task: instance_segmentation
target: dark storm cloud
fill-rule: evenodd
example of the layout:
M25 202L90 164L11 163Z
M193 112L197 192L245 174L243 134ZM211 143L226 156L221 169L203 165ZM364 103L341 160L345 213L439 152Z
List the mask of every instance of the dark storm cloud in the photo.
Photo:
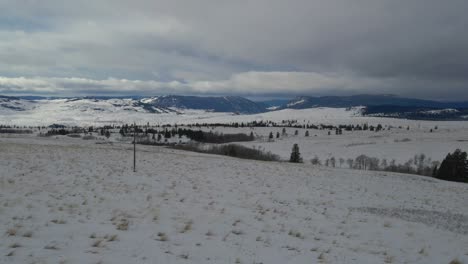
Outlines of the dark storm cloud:
M368 0L226 1L207 0L203 1L57 1L30 1L0 1L0 56L0 92L44 91L62 93L101 92L169 93L303 94L390 93L416 97L450 99L468 99L468 26L468 1L405 0Z

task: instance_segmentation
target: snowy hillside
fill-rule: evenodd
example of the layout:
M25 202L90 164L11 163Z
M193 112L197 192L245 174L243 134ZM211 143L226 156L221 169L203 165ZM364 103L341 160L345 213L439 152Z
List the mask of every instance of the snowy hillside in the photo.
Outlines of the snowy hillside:
M215 112L227 112L250 113L266 112L266 108L262 104L256 103L245 98L237 96L211 97L185 96L180 96L170 95L168 96L162 96L149 98L141 100L141 102L149 104L153 106L169 108L188 109L205 110Z
M148 114L145 120L154 119L154 115L171 113L170 114L214 112L235 113L252 113L265 112L266 108L261 104L256 103L244 98L231 96L223 97L168 96L163 96L139 99L107 98L85 98L49 99L43 99L33 100L10 97L0 96L0 122L8 123L22 120L23 118L34 117L35 124L45 123L52 119L56 119L57 122L61 121L68 124L81 124L81 119L91 123L94 115L95 122L131 122L140 120L140 118L135 118L134 113Z
M360 94L362 95L342 96L323 96L319 97L307 96L299 96L293 99L283 106L283 108L304 109L314 107L343 107L366 106L382 106L405 107L422 107L442 109L443 108L468 108L468 102L445 102L401 97L393 95L386 95Z
M131 99L98 99L86 98L42 100L29 100L6 98L0 98L0 118L0 124L17 125L49 125L53 123L58 123L68 125L94 125L130 123L136 122L143 124L149 123L153 124L198 123L204 122L209 123L244 122L259 120L265 120L280 121L284 119L297 119L315 122L343 122L351 118L361 116L361 108L356 108L349 110L341 108L320 108L300 110L287 109L279 111L241 115L231 112L216 112L199 109L195 109L172 107L167 102L168 98L144 98L139 100ZM161 107L161 99L163 103L166 107Z
M452 122L432 122L413 123L407 121L403 123L394 123L393 125L402 125L401 129L397 127L387 130L378 132L366 131L343 131L343 135L336 135L334 130L328 135L329 130L321 130L298 128L285 128L286 135L282 135L282 127L230 128L217 127L213 128L201 128L201 130L223 133L243 133L247 134L254 133L257 140L238 143L250 147L260 148L278 155L284 160L289 160L292 145L297 143L300 147L301 153L305 162L309 163L312 158L317 157L323 162L327 159L334 157L337 161L337 166L339 167L338 159L354 159L362 154L390 162L394 159L397 164L402 164L422 153L433 161L442 161L447 154L458 148L468 151L468 123ZM274 135L273 141L268 139L270 132ZM307 138L305 135L307 130L311 134ZM276 133L280 133L280 137L276 138ZM438 130L432 129L438 125ZM299 135L294 135L297 129ZM401 120L388 120L397 122ZM406 130L408 125L411 130ZM346 164L340 165L347 168Z
M412 121L408 122L402 118L430 120L464 120L468 114L468 110L423 108L416 110L412 107L380 106L359 106L347 107L331 104L331 107L322 107L316 104L310 104L310 97L301 97L296 101L291 101L288 105L292 108L307 102L307 107L302 106L297 109L283 109L277 106L268 107L268 104L256 103L241 97L230 96L224 97L168 96L151 97L138 99L110 98L27 99L0 96L0 124L13 125L49 125L53 123L58 123L72 126L132 123L172 124L191 123L220 123L257 121L266 120L278 122L287 119L297 120L301 123L348 124L376 123L397 123L401 124L418 122L422 121ZM388 117L401 119L396 121Z
M0 96L0 113L5 113L19 111L29 110L33 109L34 105L31 101L18 98L14 97L10 97Z
M131 167L132 148L127 145L105 145L73 138L1 137L0 142L0 198L2 202L0 209L0 263L287 263L400 263L441 264L457 259L463 263L468 262L468 207L468 185L439 181L431 178L398 174L334 169L311 165L252 161L164 149L160 147L138 147L138 168L135 174Z

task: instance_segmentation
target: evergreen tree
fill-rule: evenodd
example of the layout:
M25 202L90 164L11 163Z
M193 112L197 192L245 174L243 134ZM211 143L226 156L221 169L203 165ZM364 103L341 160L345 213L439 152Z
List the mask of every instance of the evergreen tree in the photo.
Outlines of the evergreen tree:
M279 138L280 137L280 133L278 132L277 131L276 138Z
M300 153L298 144L294 144L292 150L290 158L290 162L297 163L302 163L302 158Z
M166 129L164 133L165 140L166 139L172 138L171 137L171 132L170 131Z
M273 136L274 138L273 133L274 132L270 132L269 137L270 142L272 139L273 141Z
M305 137L309 137L309 132L308 129L305 133Z
M459 148L454 153L450 154L450 152L443 161L440 166L437 173L437 178L444 180L451 181L464 182L468 182L467 157L467 152L462 152Z

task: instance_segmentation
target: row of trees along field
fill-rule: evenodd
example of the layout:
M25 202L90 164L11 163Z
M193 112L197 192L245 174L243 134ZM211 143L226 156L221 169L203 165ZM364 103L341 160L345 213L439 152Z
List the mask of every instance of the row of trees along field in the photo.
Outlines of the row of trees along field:
M415 155L415 157L402 164L396 164L395 160L388 162L384 159L380 161L378 158L361 155L353 159L346 159L341 158L338 160L334 157L329 158L325 160L325 166L336 167L338 161L340 168L345 164L351 169L364 170L385 171L430 176L443 180L459 182L468 182L468 157L467 153L457 149L453 153L449 153L441 163L437 161L433 161L424 154ZM295 163L303 163L298 144L294 144L291 153L289 161ZM314 165L322 165L321 161L318 157L314 157L310 162Z

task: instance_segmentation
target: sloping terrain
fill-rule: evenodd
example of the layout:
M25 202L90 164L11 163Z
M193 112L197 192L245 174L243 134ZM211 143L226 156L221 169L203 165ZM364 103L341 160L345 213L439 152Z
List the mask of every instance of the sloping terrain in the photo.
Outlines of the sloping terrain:
M466 120L468 116L468 108L459 108L465 103L445 103L388 96L376 96L366 95L346 97L299 97L282 106L276 105L282 100L274 100L269 103L255 102L236 96L214 97L182 96L169 95L145 98L110 98L104 97L56 98L14 97L0 96L0 124L9 125L48 125L55 123L72 126L79 125L91 125L131 123L137 122L148 123L180 123L225 122L235 115L239 116L238 120L255 120L259 118L274 120L282 119L315 120L332 123L341 122L342 125L351 118L355 121L366 122L376 119L363 119L358 117L371 117L426 120ZM458 108L447 108L450 106Z
M183 96L168 95L170 96L161 96L143 99L140 101L157 107L187 109L206 110L216 112L226 112L249 113L259 113L267 111L263 104L254 102L242 97L236 96L212 97Z
M468 108L468 102L444 102L411 98L406 98L393 95L378 95L362 94L364 95L340 96L324 96L320 97L306 96L299 96L293 99L281 108L303 109L315 107L337 107L341 108L361 106L383 106L406 107L410 107L415 108L419 107L440 109L447 108Z
M0 263L360 263L449 263L452 259L468 262L468 207L468 185L441 181L424 177L399 174L332 169L303 164L251 161L150 147L138 146L137 172L131 171L132 149L130 145L109 145L69 138L8 137L0 139L0 235Z
M354 107L363 106L363 115L420 120L466 120L468 116L468 102L445 102L407 98L390 95L355 95L353 96L325 96L321 97L301 96L295 98L277 109L304 109L322 107L345 108Z

